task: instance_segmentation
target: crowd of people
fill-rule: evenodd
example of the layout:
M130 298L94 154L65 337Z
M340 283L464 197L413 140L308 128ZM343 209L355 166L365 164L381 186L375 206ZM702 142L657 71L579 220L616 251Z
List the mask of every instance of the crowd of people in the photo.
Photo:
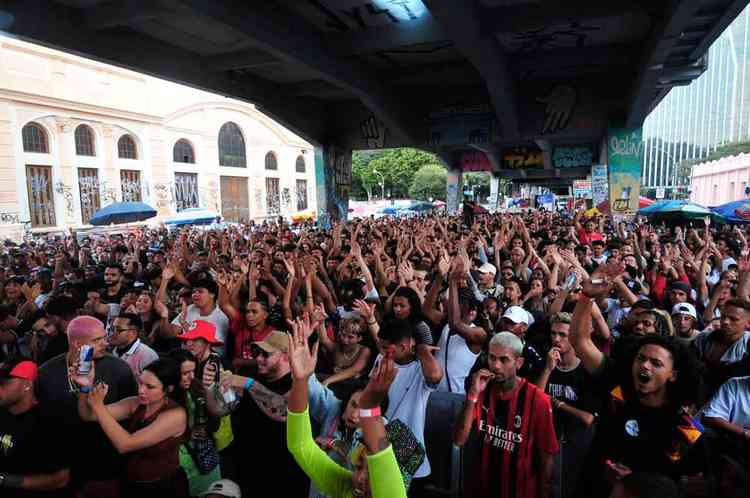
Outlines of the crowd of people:
M404 218L358 219L323 229L312 223L291 226L282 220L224 228L134 229L121 235L43 238L19 245L7 241L0 251L0 497L251 497L268 493L291 497L437 497L430 456L447 454L425 438L428 425L449 432L463 455L462 496L483 498L750 497L750 251L745 227L714 226L708 221L614 223L609 216L530 210L521 213L433 214ZM429 419L428 404L434 395L460 403L456 421Z

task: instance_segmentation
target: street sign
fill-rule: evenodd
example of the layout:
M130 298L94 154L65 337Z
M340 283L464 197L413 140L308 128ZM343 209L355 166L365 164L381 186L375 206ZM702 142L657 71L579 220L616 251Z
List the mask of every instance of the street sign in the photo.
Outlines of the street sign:
M656 190L656 199L664 199L665 197L665 190L667 190L663 187L657 187Z

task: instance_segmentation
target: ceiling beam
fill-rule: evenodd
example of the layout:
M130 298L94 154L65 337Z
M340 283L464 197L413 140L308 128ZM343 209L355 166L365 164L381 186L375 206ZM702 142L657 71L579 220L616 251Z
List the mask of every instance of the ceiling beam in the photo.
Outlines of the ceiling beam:
M207 65L206 69L210 71L224 71L238 69L244 69L262 66L280 61L278 59L260 50L251 49L227 53L211 57Z
M427 14L417 19L403 21L370 28L363 31L330 34L326 36L326 43L330 50L339 55L359 55L391 50L406 46L424 43L430 43L442 41L449 39L438 22L433 19L431 15Z
M653 26L649 39L646 43L638 63L639 71L632 88L630 94L626 117L626 126L633 127L641 125L652 108L657 93L662 91L664 84L665 66L670 56L671 50L680 41L682 33L690 28L695 22L695 17L701 7L701 3L690 0L675 0L669 3L668 9L661 18L662 20Z
M432 14L442 24L444 29L455 42L457 47L476 68L484 80L502 133L506 138L516 138L520 136L516 100L516 93L506 57L494 35L490 34L483 36L480 29L481 19L480 12L474 2L465 2L434 0L423 0Z
M480 8L480 28L483 34L494 33L520 32L574 22L583 23L591 20L618 17L645 12L641 6L630 0L570 0L563 2L546 1L538 3L500 7Z
M206 16L233 28L246 36L264 51L283 61L304 66L317 73L324 79L353 93L377 116L389 127L391 133L402 136L408 141L418 143L416 132L418 123L405 107L382 83L366 64L338 57L328 50L323 33L314 28L303 18L285 10L279 6L271 6L261 2L237 2L229 0L179 0L180 4L193 9L195 13Z
M719 11L719 15L715 17L710 30L697 46L691 54L691 58L696 59L700 57L707 52L710 46L744 9L748 4L748 0L725 0L725 7ZM705 14L710 17L714 12ZM704 14L702 10L698 15Z
M95 30L100 30L120 26L125 26L168 16L175 14L174 10L170 9L157 0L120 0L118 1L103 3L85 10L86 25Z
M255 104L257 108L313 144L324 132L326 109L315 100L294 98L283 94L278 85L246 74L240 79L232 79L226 74L206 71L205 66L209 61L196 54L137 33L86 30L81 11L44 0L9 0L4 3L4 9L14 14L14 22L5 30L28 41L121 67Z

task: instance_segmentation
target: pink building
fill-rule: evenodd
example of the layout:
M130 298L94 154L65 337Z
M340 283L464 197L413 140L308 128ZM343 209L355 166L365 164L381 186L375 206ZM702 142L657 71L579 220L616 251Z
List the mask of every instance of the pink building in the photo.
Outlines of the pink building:
M692 172L690 201L705 206L715 206L748 197L745 193L745 189L750 181L750 154L740 154L735 156L725 157L718 160L699 164L694 166Z

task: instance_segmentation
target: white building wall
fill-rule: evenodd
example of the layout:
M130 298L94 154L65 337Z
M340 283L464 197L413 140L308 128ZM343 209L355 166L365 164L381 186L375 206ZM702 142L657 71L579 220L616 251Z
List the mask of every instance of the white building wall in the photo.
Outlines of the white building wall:
M0 238L18 237L30 216L26 172L26 165L52 166L56 226L39 231L63 230L69 227L82 227L81 200L78 181L78 168L95 168L99 175L101 206L122 198L120 171L124 169L141 171L142 199L156 208L161 218L175 213L174 180L176 172L197 173L200 206L219 211L221 207L220 179L222 175L247 178L250 216L257 220L267 216L265 177L279 177L281 194L287 188L292 201L281 203L281 214L288 216L296 211L295 187L297 178L307 180L309 210L316 210L315 177L313 146L258 111L252 105L17 40L0 37ZM247 168L219 167L218 135L220 127L229 120L235 122L242 131L246 147ZM24 153L21 130L30 121L45 128L49 145L49 154ZM80 123L90 126L95 135L96 157L77 156L73 132ZM187 139L193 146L196 164L173 162L173 148L178 139ZM118 158L117 141L125 133L130 134L137 143L138 159ZM266 171L263 160L270 150L277 155L278 171ZM295 161L300 154L306 159L306 173L295 173Z

